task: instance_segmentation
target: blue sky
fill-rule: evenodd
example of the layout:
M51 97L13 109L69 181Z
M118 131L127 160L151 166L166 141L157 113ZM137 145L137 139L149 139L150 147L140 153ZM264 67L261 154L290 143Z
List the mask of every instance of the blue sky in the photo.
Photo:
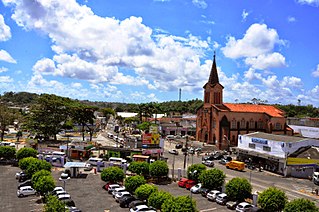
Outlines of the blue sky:
M249 102L253 97L269 103L290 104L297 104L299 99L301 104L319 106L319 15L319 0L267 0L261 1L235 0L82 0L1 0L0 7L0 94L10 91L18 92L23 91L38 93L50 93L75 99L98 101L137 103L154 101L161 102L179 99L179 89L182 89L182 100L203 99L203 86L208 79L215 50L220 82L224 87L224 102Z

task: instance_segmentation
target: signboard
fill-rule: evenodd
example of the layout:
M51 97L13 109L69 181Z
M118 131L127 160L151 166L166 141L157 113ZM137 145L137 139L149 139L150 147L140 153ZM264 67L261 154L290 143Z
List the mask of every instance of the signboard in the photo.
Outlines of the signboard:
M159 133L158 132L158 126L156 125L151 125L149 129L150 133L155 134Z
M143 145L148 144L159 144L160 142L160 134L150 133L145 133L144 135L143 133L142 139L142 143Z
M250 140L254 143L262 144L267 145L268 145L268 140L259 138L253 138Z

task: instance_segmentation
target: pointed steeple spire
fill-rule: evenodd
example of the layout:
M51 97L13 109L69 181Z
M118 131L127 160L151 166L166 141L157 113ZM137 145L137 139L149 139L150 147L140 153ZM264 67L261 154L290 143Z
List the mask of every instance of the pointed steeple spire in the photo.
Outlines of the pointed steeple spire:
M210 84L215 84L219 83L219 80L216 66L216 62L215 58L216 54L214 50L214 57L212 66L209 79L208 82Z

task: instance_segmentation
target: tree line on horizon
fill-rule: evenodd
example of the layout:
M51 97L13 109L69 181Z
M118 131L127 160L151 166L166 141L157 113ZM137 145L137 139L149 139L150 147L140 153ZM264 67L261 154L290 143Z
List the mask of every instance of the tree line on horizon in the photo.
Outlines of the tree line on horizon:
M99 108L99 109L106 108L112 108L116 112L131 112L140 113L143 108L147 111L158 114L162 114L164 113L173 115L180 114L190 113L191 114L196 114L196 111L203 105L203 101L199 99L195 99L186 101L169 101L158 103L159 102L139 103L131 103L109 102L98 101L80 100L75 99L74 101L86 105ZM0 102L10 106L14 106L23 107L27 106L29 107L36 104L41 95L39 94L24 92L6 92L2 95L0 95ZM319 108L317 108L312 105L300 105L300 102L298 100L298 105L291 104L285 105L277 104L273 105L286 112L286 117L295 117L299 118L306 117L310 117L312 118L319 117ZM251 102L247 102L247 104L266 104L268 101L256 101L259 99L253 98ZM70 98L60 97L66 99Z

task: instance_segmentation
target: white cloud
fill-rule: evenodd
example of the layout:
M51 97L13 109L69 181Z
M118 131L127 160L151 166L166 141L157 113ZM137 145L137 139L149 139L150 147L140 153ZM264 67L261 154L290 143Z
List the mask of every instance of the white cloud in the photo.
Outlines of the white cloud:
M213 46L214 49L218 49L220 46L220 44L218 42L214 41Z
M208 5L207 4L205 1L206 0L192 0L192 3L197 7L202 9L206 9Z
M0 41L6 41L10 39L11 37L11 33L10 28L9 26L5 24L3 16L0 13Z
M9 63L17 63L15 59L14 60L8 52L4 50L0 50L0 62L1 60Z
M319 0L296 0L299 2L297 3L303 4L307 4L313 6L318 6L319 4Z
M9 76L0 76L0 82L2 83L6 83L13 82L13 79Z
M222 50L225 56L234 59L244 57L255 57L261 54L265 54L270 52L273 50L276 43L282 43L275 29L268 28L266 24L252 24L246 32L243 38L237 40L233 37L229 37L226 46L222 48Z
M291 16L290 15L287 19L288 22L295 22L296 20L296 18Z
M9 70L5 67L0 67L0 73L7 72Z
M312 72L312 76L317 77L319 77L319 65L318 63L316 70Z
M249 13L250 12L248 12L244 9L242 12L242 21L245 22L247 17L248 17Z
M256 57L250 57L245 59L245 63L248 65L251 65L252 68L261 70L271 68L278 67L282 67L286 66L285 59L285 57L279 53L275 52L274 53L268 54L263 54L259 55Z

